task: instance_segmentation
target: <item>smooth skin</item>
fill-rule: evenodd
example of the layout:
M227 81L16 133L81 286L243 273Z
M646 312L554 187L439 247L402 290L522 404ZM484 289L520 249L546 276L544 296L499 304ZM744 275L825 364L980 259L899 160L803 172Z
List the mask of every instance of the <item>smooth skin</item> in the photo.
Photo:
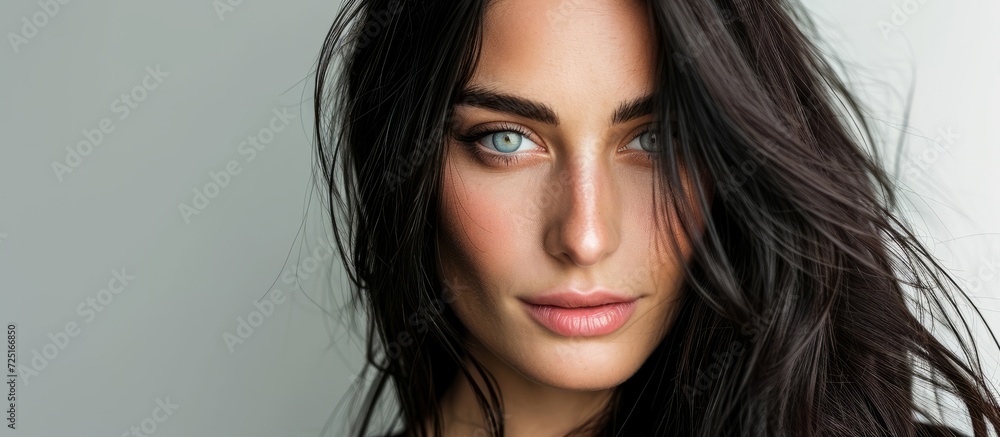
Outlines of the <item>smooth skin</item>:
M468 87L534 102L535 115L480 99L454 106L455 131L461 134L477 128L490 128L499 133L482 135L474 142L479 154L457 139L447 140L440 208L440 273L454 294L452 307L469 332L470 352L495 376L504 397L504 422L509 436L560 436L580 424L607 402L613 388L634 374L664 337L674 318L683 278L681 258L690 256L690 245L675 225L655 225L653 200L654 168L649 149L651 134L639 135L655 120L646 106L613 123L615 111L654 92L654 41L643 5L639 1L495 0L485 15L482 55ZM530 317L518 298L537 295L560 286L586 291L601 287L637 297L635 312L626 324L612 334L595 337L564 337L551 332ZM482 417L468 382L460 374L446 395L443 410L446 436L485 435ZM682 251L674 255L667 238L675 239Z

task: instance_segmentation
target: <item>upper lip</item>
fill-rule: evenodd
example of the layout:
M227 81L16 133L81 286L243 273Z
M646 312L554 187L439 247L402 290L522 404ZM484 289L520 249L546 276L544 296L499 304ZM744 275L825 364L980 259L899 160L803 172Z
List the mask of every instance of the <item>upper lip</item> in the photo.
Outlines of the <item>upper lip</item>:
M585 292L574 290L562 290L548 293L537 296L524 297L520 300L533 305L554 306L558 307L571 308L596 306L619 303L625 303L633 301L638 297L631 297L624 294L602 289L595 290Z

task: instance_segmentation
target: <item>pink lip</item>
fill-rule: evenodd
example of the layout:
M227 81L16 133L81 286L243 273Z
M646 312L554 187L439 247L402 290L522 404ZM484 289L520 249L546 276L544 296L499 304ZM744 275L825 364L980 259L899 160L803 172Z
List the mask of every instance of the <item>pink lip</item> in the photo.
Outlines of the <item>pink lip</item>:
M605 291L599 291L590 293L562 292L522 299L529 313L536 321L556 334L567 336L580 336L584 337L605 335L614 332L626 323L634 311L637 297L629 297Z

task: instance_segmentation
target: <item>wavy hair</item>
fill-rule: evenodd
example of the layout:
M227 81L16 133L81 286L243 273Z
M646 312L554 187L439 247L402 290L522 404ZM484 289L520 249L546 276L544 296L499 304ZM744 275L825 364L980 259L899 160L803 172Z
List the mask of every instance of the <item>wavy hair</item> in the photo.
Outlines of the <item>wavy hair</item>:
M959 284L920 243L902 217L893 177L885 170L863 108L814 42L815 29L802 6L791 0L647 0L649 22L657 39L655 114L657 136L675 139L657 159L654 201L690 235L695 229L696 210L704 211L704 232L693 244L678 316L666 337L636 374L617 387L605 411L581 429L600 435L915 436L930 432L918 422L942 423L935 412L945 402L936 396L918 396L915 384L959 400L976 436L986 436L989 428L1000 429L1000 412L994 386L985 378L967 316L961 314L959 302L972 303ZM354 309L365 316L367 368L375 376L365 390L352 434L364 437L372 432L379 405L393 399L399 407L394 419L414 435L425 435L425 422L440 436L442 396L456 376L482 376L487 382L485 391L472 384L490 436L504 435L500 390L480 363L465 364L464 328L450 309L447 279L439 277L436 238L443 146L450 129L451 107L470 77L479 56L486 1L346 0L322 46L315 82L316 156L325 185L335 239L352 285ZM690 169L712 187L695 186L695 206L678 200L680 168Z

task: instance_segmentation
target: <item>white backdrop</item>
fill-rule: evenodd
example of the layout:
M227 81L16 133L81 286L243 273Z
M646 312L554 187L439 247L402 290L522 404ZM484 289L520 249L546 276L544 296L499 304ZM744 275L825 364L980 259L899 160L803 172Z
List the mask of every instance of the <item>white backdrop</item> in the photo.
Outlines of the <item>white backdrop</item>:
M270 2L226 0L165 2L18 0L0 5L0 114L0 325L16 324L18 363L33 370L17 383L17 431L2 428L0 436L123 435L133 427L158 436L318 436L362 362L359 348L339 321L344 280L339 266L332 270L321 207L312 185L310 74L320 45L339 3L310 0ZM898 139L903 100L911 83L916 87L902 172L911 200L911 217L934 251L972 290L994 329L1000 329L1000 208L997 193L1000 156L993 131L1000 119L998 3L985 0L810 1L830 45L850 63L848 70L887 139ZM984 360L996 382L997 357L995 351ZM337 435L344 418L336 418L328 435Z

